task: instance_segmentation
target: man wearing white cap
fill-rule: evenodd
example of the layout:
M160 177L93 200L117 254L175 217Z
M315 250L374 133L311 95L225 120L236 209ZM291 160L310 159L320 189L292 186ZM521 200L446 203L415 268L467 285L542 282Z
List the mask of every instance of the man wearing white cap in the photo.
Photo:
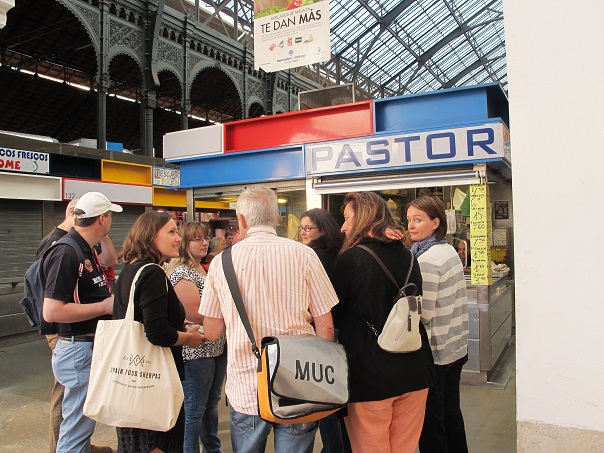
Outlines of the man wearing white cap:
M97 323L101 319L110 319L113 309L113 297L93 246L108 233L111 226L113 212L122 212L122 207L113 203L104 195L98 192L88 192L81 197L75 207L75 225L67 235L75 240L81 248L84 256L84 262L79 262L77 252L69 244L59 244L52 248L44 260L43 271L46 276L43 310L45 321L58 323L58 340L52 358L52 368L57 381L65 387L62 412L63 416L56 453L90 453L90 440L96 423L83 415L83 407L88 387L92 354L92 346Z
M50 408L49 453L56 453L56 448L59 436L60 425L63 419L62 412L62 404L64 393L63 386L55 379L51 393ZM75 216L74 211L79 198L71 200L67 205L65 219L46 236L42 240L36 252L36 259L42 258L45 251L49 248L57 241L66 235L75 224ZM100 240L99 245L101 249L99 253L99 260L102 266L115 266L118 262L117 254L109 235L106 235ZM58 334L50 334L45 336L52 351L54 351L58 338ZM108 453L110 450L106 447L91 445L91 453Z

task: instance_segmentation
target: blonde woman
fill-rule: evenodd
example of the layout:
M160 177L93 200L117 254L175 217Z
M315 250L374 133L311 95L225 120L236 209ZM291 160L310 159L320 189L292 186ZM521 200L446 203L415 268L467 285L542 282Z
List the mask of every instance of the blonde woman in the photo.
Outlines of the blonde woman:
M222 335L217 341L207 341L195 348L183 347L183 355L185 374L183 385L185 401L184 453L199 453L201 441L207 453L220 452L221 444L218 434L218 405L226 372L225 335ZM208 252L208 241L209 227L199 222L187 222L178 230L182 240L179 247L179 256L170 262L167 273L181 302L185 308L186 320L201 325L203 317L198 313L206 273L200 262Z

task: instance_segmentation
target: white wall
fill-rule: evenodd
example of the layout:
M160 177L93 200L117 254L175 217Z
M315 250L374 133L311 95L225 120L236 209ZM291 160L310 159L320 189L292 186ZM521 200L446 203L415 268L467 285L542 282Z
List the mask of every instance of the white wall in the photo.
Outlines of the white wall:
M517 420L604 431L604 128L604 0L504 0L504 9L509 85L514 202L517 331Z

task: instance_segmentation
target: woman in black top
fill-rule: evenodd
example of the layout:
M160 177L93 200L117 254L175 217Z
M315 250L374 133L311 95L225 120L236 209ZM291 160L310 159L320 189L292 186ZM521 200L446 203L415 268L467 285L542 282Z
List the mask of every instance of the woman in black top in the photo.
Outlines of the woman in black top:
M181 379L184 378L182 351L183 344L193 347L199 346L205 338L198 331L199 325L185 333L184 324L185 316L184 309L160 265L178 255L178 247L181 241L177 233L176 224L169 214L151 211L141 215L134 224L124 242L123 249L126 265L122 271L117 282L113 315L113 319L124 319L127 309L131 284L137 271L145 264L154 263L159 266L149 266L143 270L137 283L134 295L134 319L144 324L145 333L150 343L165 347L170 347ZM184 415L182 409L176 424L168 433L130 428L117 428L118 444L118 451L131 453L148 452L158 453L163 452L178 453L182 452L184 435Z
M377 343L377 336L367 324L368 322L381 332L399 290L367 251L355 246L362 244L376 253L401 286L404 282L413 261L413 267L409 281L417 286L417 294L421 294L422 284L421 271L416 260L400 241L390 239L393 231L404 232L393 219L384 200L376 193L348 193L344 200L344 222L342 229L346 238L333 272L332 281L340 302L332 311L335 325L339 330L339 342L345 346L349 361L350 385L350 400L346 425L354 453L379 452L414 453L421 433L428 389L433 383L434 364L426 332L421 322L419 326L423 345L418 351L409 353L392 353L382 350Z
M318 256L326 272L330 278L344 239L344 237L332 215L325 209L314 208L301 214L300 219L299 233L301 242L314 250ZM341 418L337 412L319 421L319 429L323 446L321 453L328 453L351 452L350 445L344 424L340 422ZM310 446L309 453L313 452Z
M301 242L310 247L315 251L320 259L327 274L331 276L335 263L343 242L344 238L336 222L330 213L324 209L315 208L305 212L300 217L300 225L298 228Z

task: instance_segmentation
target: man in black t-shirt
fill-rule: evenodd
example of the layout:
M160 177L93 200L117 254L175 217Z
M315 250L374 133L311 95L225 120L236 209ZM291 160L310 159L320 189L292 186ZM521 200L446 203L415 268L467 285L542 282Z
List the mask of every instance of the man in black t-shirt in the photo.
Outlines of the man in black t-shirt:
M60 244L50 250L44 261L43 270L46 276L43 311L44 318L49 322L58 322L58 340L53 353L52 366L55 377L65 388L62 412L63 416L56 452L61 453L90 451L90 439L94 431L95 422L83 415L83 407L88 387L92 354L92 343L98 319L110 319L113 308L113 296L110 291L97 255L93 248L108 232L111 226L113 212L122 212L122 207L112 203L100 192L88 192L80 198L75 207L75 225L67 234L79 244L85 257L84 262L80 264L75 250L67 244ZM79 266L82 266L82 274L78 281Z
M50 453L55 453L59 435L59 430L63 419L62 414L62 403L64 395L64 387L55 378L51 392L49 437ZM65 219L47 235L42 239L36 253L36 260L41 258L49 247L57 241L66 235L75 224L74 210L79 199L71 199L66 209ZM104 247L105 253L99 253L99 259L102 265L107 266L114 266L117 262L117 258L113 244L107 234L101 239L100 243ZM45 335L49 346L53 352L58 339L58 334ZM91 445L91 453L104 453L110 451L109 447L100 447Z
M55 379L51 392L50 411L50 422L49 437L50 453L55 453L59 434L60 425L63 419L62 414L62 404L64 392L63 386ZM55 242L65 236L75 223L74 214L74 210L78 199L71 200L66 209L65 219L47 235L41 241L36 253L36 260L41 258L46 250ZM56 334L46 335L47 342L53 352L58 338Z

